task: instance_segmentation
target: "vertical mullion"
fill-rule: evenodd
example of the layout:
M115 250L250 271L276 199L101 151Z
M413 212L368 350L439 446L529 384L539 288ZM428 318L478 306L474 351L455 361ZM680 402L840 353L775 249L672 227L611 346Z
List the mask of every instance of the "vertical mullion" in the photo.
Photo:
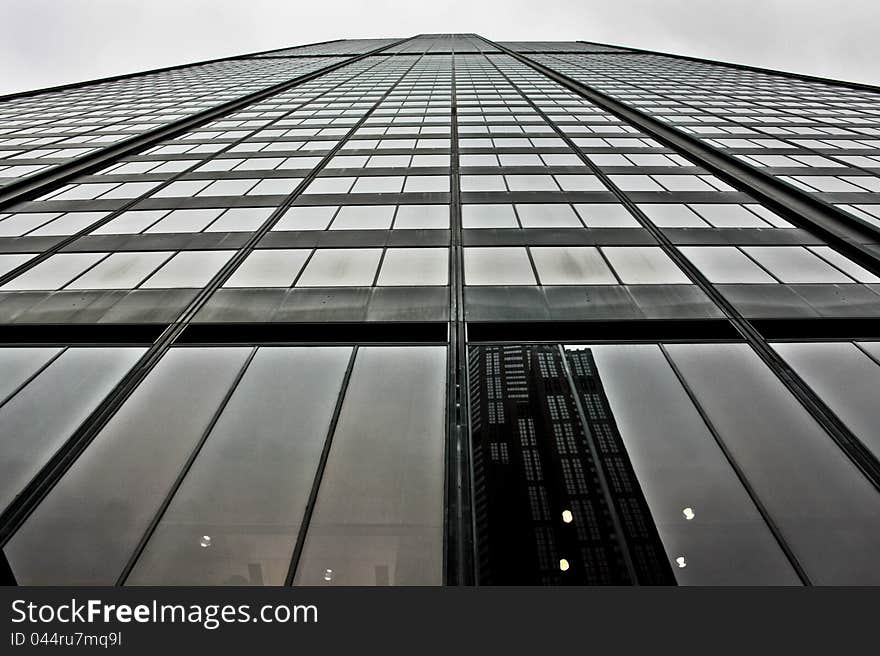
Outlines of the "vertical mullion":
M115 583L116 586L123 586L159 524L205 443L211 434L251 363L257 352L257 347L252 347L250 353L245 360L195 446L185 462L174 482L144 532Z
M302 554L321 483L329 456L333 438L336 430L358 351L358 346L354 345L352 349L348 364L341 383L337 400L328 428L323 447L304 512L301 520L287 573L285 577L284 586L291 586L293 582Z
M467 341L464 308L464 293L459 150L455 53L454 48L451 54L450 117L450 248L449 333L447 400L448 405L446 463L446 521L444 557L446 583L452 585L471 585L476 581L474 543L470 427L467 394Z
M756 492L714 425L700 404L687 381L663 344L658 344L659 349L706 427L712 436L739 481L759 513L794 570L804 585L812 585L811 581L789 545L785 540L780 530Z

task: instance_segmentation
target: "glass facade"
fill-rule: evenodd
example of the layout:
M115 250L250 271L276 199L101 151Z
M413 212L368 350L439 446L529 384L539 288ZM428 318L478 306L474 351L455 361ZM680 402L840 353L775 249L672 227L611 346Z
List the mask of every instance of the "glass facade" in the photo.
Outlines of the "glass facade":
M874 393L880 378L880 118L880 95L873 88L586 42L494 42L470 33L329 41L0 98L0 535L5 583L62 585L880 585L880 433Z

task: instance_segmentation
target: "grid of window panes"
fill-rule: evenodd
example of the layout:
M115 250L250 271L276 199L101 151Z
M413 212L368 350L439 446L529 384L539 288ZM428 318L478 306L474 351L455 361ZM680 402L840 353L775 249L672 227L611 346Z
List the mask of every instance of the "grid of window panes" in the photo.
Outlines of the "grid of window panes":
M504 42L498 42L500 46L505 47L520 53L554 53L558 52L565 53L582 52L593 53L616 52L626 52L628 49L615 46L578 41L565 41L561 42L551 41L508 41Z
M445 346L349 347L178 347L169 351L11 539L3 551L19 584L282 585L290 572L297 584L434 585L442 583L443 449ZM6 373L0 391L0 442L3 446L1 500L4 508L140 355L141 347L0 348L0 360ZM298 568L292 569L293 552L325 441L332 439L333 450L321 472L321 488L310 519ZM150 537L133 566L127 565L144 536ZM33 407L52 407L35 421ZM150 524L158 513L162 521L150 532ZM173 491L169 507L163 511L163 501ZM339 421L330 421L339 403Z
M644 228L646 220L662 230L678 250L746 316L875 316L878 310L877 277L822 242L669 149L508 56L458 57L459 125L463 228L465 232L465 281L470 299L480 302L469 310L499 318L498 295L510 293L509 287L533 287L533 291L521 290L534 318L711 317L718 311ZM553 128L570 138L575 146L643 216L636 217ZM480 105L471 109L466 84L478 90ZM574 304L573 299L588 293L592 303ZM547 121L525 101L532 100Z
M536 55L540 62L631 105L810 194L838 206L871 225L880 226L880 177L880 98L876 92L778 76L765 73L653 55L562 55Z
M498 555L477 544L477 568L534 557L550 582L642 582L651 543L678 584L850 584L879 582L878 490L751 346L734 336L721 343L693 338L701 328L727 321L875 319L880 311L880 280L788 214L781 216L669 147L476 35L442 34L396 39L336 41L182 70L197 83L147 75L7 101L21 103L59 96L44 128L80 137L142 134L164 122L371 51L386 48L167 138L0 211L0 334L10 334L0 358L0 514L57 458L118 386L143 372L152 337L122 338L145 326L151 336L179 321L199 337L168 344L149 370L2 547L16 582L37 584L368 585L442 584L450 515L444 507L447 437L462 404L473 432L491 425L473 471L522 478L526 497L503 500L539 526L534 541L506 545ZM822 128L831 141L849 138L834 127L871 135L872 93L727 69L691 64L579 42L510 42L512 48L706 139L757 138L736 130L764 130L786 144ZM880 456L872 391L880 381L879 336L862 329L833 342L791 337L766 342L872 456ZM796 176L836 160L867 180L871 167L835 154L790 150L762 163L778 175ZM482 325L518 335L501 346L466 342L471 379L450 363L448 335L478 334ZM589 339L594 325L659 325L690 325L682 338ZM527 335L536 324L583 329L570 344ZM69 343L66 330L118 329L120 338ZM301 325L340 330L344 338L296 338ZM613 577L608 552L635 563L627 577ZM593 538L612 523L589 512L618 513L622 533ZM21 341L27 329L65 336L57 343ZM527 396L534 402L530 415L505 416ZM583 474L607 477L603 501ZM603 550L571 556L566 548L601 544ZM440 327L430 338L415 333L415 324ZM530 341L543 349L528 372ZM759 153L730 150L757 166ZM268 325L283 337L252 337ZM870 207L860 196L846 206Z
M433 35L423 35L399 44L391 48L386 52L398 54L403 53L423 52L427 54L470 53L485 51L498 51L495 46L476 35L458 34L435 34Z
M192 298L194 291L173 294L176 304L158 290L203 288L258 228L271 221L271 231L228 280L205 312L217 320L212 307L237 308L229 299L242 296L242 288L271 288L286 299L277 308L266 305L260 319L270 310L289 320L304 297L315 296L311 288L337 288L328 302L355 314L374 304L377 312L394 312L394 304L420 305L418 288L423 288L425 310L433 320L445 320L448 277L450 81L451 69L448 56L421 60L414 57L377 57L363 60L208 124L22 205L0 222L7 246L16 252L1 255L5 272L22 264L53 240L76 234L81 235L62 249L0 287L4 300L21 303L26 298L41 309L69 302L69 292L105 297L101 290L133 290L103 309L112 317L137 297L140 313L148 289L161 309L156 320L167 320L167 312ZM387 288L363 299L356 307L347 288ZM35 320L23 307L16 321ZM95 316L88 311L82 319L91 322Z
M0 184L4 184L93 152L102 147L162 126L171 122L335 63L340 59L317 57L266 61L249 59L223 61L138 76L0 101Z
M303 56L307 55L311 56L320 55L330 56L363 54L393 44L399 39L361 39L339 40L323 43L280 49L257 54L255 57Z

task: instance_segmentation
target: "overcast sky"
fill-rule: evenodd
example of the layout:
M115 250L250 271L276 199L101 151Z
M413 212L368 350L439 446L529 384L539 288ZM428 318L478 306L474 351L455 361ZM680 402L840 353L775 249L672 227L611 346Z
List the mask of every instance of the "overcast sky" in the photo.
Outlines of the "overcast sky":
M590 40L718 59L880 85L880 0L266 0L0 0L0 94L279 47L340 38L403 36L429 32L475 32L494 40Z

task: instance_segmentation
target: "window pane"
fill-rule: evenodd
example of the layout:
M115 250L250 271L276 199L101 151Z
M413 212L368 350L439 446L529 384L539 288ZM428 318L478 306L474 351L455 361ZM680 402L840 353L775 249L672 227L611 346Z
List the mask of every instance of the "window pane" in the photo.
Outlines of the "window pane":
M185 209L173 211L146 230L146 233L172 233L199 232L220 215L221 209Z
M800 580L658 347L654 345L591 346L620 433L671 563L679 557L685 557L686 568L672 567L679 585L798 585Z
M484 204L486 205L462 205L462 227L467 228L519 228L512 205Z
M664 252L659 247L603 247L603 252L624 284L686 284L690 282L686 276Z
M596 247L531 247L531 253L542 285L572 285L617 284L617 281Z
M60 352L60 348L0 348L0 370L4 373L0 378L0 405L23 383Z
M706 223L685 205L681 204L640 204L638 206L653 223L660 227L709 227Z
M141 232L167 214L169 210L135 210L124 212L119 216L100 227L94 230L91 234L136 234Z
M255 195L290 195L303 180L300 178L272 178L262 180L255 185L247 194L252 196Z
M339 206L317 206L315 207L294 207L287 210L284 214L272 228L274 230L288 230L292 231L305 230L322 230L326 229Z
M506 188L503 176L494 176L484 175L478 176L460 175L460 190L466 192L471 191L506 191Z
M33 258L37 254L0 254L0 275L4 275L24 263Z
M87 417L143 352L141 348L70 348L46 368L24 388L0 407L0 471L0 508L5 508Z
M190 454L203 434L251 349L247 348L175 348L164 357L15 534L4 550L18 583L28 585L113 585Z
M547 175L510 175L504 176L511 191L558 191L558 187L551 176Z
M142 288L204 287L211 279L233 255L235 251L185 251L179 253L153 275L143 283Z
M318 249L313 255L297 283L297 287L344 286L371 286L378 266L382 251L381 249Z
M576 204L575 208L588 228L640 227L640 225L624 206L615 204Z
M832 248L827 246L814 246L808 248L813 252L854 278L856 281L864 283L876 283L880 282L880 277L876 276Z
M680 247L679 250L713 283L776 283L774 279L738 249L733 247Z
M523 228L558 227L573 227L580 228L582 225L573 209L568 204L516 204L516 210Z
M107 253L60 253L52 256L4 284L1 288L9 291L30 290L52 290L59 289L72 279L105 257Z
M218 219L205 229L206 232L220 232L255 231L264 223L273 212L273 208L234 208L228 210Z
M447 229L449 225L449 209L447 205L403 205L398 207L394 225L394 229Z
M56 213L18 213L10 216L0 221L0 237L9 237L22 235L46 223L60 214Z
M289 567L294 546L351 351L351 348L263 348L259 349L171 503L127 582L133 585L283 585Z
M744 207L736 204L696 204L691 207L711 224L716 227L722 228L727 227L767 227L766 223Z
M66 289L129 289L134 287L170 257L172 252L127 252L113 253L68 285Z
M771 246L743 247L744 251L772 273L784 283L850 283L854 281L806 249L801 247Z
M880 386L880 367L867 355L852 343L775 343L774 348L817 393L875 456L880 457L880 405L878 401L877 391Z
M880 494L768 369L748 346L741 344L686 345L667 345L668 351L694 394L790 547L814 583L822 585L868 585L880 583L880 566L876 557L880 544Z
M332 224L331 229L338 230L381 229L390 229L394 212L396 206L378 205L376 206L342 206Z
M525 248L505 248L488 247L484 248L464 248L464 276L466 285L532 285L536 284L528 255Z
M390 248L385 253L377 283L381 286L434 285L446 285L448 281L449 264L448 259L448 252L446 248Z
M28 236L62 236L71 235L80 231L90 226L100 219L107 215L107 213L101 212L70 212L31 232Z
M357 179L351 193L399 193L402 189L404 178L401 176L373 176L371 177L361 177Z
M301 269L311 251L307 249L266 249L253 251L223 285L225 287L290 287Z
M252 179L228 179L226 180L218 180L213 182L197 194L200 196L236 196L243 195L254 186L256 181Z
M446 347L364 347L359 350L337 426L295 580L296 585L440 585L442 581L444 458L444 427Z

